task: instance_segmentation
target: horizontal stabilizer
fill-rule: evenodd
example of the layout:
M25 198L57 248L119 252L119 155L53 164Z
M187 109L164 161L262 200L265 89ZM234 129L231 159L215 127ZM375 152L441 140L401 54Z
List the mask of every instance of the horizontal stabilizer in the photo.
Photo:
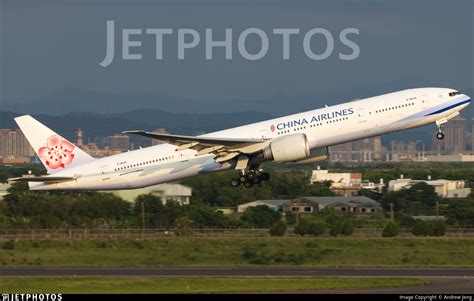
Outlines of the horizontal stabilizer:
M58 177L50 176L52 177L46 176L22 176L24 177L20 177L8 179L9 182L62 182L71 181L77 179L76 177L62 177L56 176Z

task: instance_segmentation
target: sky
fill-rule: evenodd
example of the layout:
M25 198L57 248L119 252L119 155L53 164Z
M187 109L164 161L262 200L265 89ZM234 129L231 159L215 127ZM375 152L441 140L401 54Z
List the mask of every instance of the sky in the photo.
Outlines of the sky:
M216 0L210 1L188 0L60 0L0 0L0 110L58 114L70 111L111 113L137 109L157 108L177 112L230 112L234 110L264 111L276 115L319 107L408 88L432 86L449 87L473 94L474 44L473 1L297 1ZM247 28L259 28L269 37L268 53L261 60L244 60L238 49L238 36ZM334 37L334 50L326 60L312 60L304 53L304 35L313 28L325 28ZM224 38L225 29L232 28L232 59L227 60L223 48L215 48L213 60L205 60L205 28L212 29L216 40ZM141 29L142 33L129 39L141 41L141 47L136 47L130 52L142 54L142 60L122 60L122 29ZM197 47L185 50L185 59L178 60L178 29L195 29L202 39ZM347 35L360 49L360 55L354 60L340 60L338 53L350 53L351 49L339 41L339 33L346 28L357 28L360 34ZM115 59L108 67L99 66L106 53L106 20L115 21ZM174 32L163 40L163 60L156 60L155 41L144 31L151 28L170 28ZM274 28L297 28L301 33L290 38L290 58L284 61L281 36L272 34ZM322 53L327 45L322 35L314 35L310 45L315 53ZM262 43L255 35L248 38L245 45L249 53L257 53Z

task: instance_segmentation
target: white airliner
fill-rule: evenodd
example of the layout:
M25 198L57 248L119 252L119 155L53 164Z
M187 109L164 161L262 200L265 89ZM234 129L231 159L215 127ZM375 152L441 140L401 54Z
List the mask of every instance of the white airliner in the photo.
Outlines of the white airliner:
M258 166L265 161L311 163L329 159L328 147L364 138L408 129L436 123L438 130L435 136L439 139L444 139L443 125L469 105L471 98L452 89L440 88L416 88L387 94L273 119L198 136L187 136L155 133L143 131L131 131L123 132L161 140L167 143L102 158L95 159L30 116L26 115L14 118L47 170L48 176L24 176L11 181L27 181L31 190L101 190L134 189L205 173L231 169L237 169L240 175L231 181L232 186L242 185L249 187L269 179L270 175L261 171Z

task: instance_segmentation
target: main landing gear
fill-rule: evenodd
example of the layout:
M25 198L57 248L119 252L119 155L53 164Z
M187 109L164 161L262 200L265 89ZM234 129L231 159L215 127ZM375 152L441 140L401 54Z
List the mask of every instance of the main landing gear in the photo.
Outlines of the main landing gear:
M255 184L259 184L263 181L268 181L270 178L270 174L265 172L261 173L257 170L256 169L252 169L247 173L241 173L238 178L234 179L231 180L231 184L233 187L237 187L241 185L242 185L247 188L251 187Z

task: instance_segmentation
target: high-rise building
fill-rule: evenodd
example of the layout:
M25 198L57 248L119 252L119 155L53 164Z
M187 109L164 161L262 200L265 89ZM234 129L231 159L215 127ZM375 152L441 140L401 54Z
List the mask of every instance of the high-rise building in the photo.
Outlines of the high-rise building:
M330 147L330 155L331 161L335 161L333 162L339 161L348 162L352 161L352 142L348 142L350 143L346 143L333 146Z
M445 138L441 142L441 147L444 152L448 154L457 154L464 153L466 149L466 119L460 116L458 116L448 121L445 127Z
M23 134L19 128L14 130L10 129L0 129L0 156L5 157L30 157L34 156L34 152L26 138Z
M471 121L471 150L473 154L474 152L474 118L472 118Z
M417 142L413 141L400 141L394 140L390 142L391 148L391 160L393 161L397 161L410 160L408 161L418 160Z
M353 142L352 149L355 157L357 161L363 162L380 161L381 159L381 154L382 148L381 143L381 139L380 135L375 137L367 138L356 141Z
M130 141L129 136L125 135L114 135L112 136L108 136L107 139L107 144L109 148L118 150L122 150L124 151L129 149L130 147Z

